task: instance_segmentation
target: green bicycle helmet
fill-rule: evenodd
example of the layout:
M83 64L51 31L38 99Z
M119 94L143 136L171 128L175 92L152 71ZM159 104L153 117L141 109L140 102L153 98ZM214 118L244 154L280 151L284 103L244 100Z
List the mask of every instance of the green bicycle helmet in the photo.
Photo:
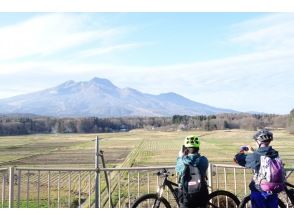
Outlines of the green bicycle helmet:
M184 146L188 148L199 148L200 146L200 140L197 136L191 135L193 136L187 136L185 139Z

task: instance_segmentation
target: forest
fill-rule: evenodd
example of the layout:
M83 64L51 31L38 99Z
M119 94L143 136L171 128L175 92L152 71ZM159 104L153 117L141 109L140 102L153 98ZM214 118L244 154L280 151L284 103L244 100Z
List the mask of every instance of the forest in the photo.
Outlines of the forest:
M260 128L266 127L275 129L280 128L284 128L288 129L290 133L294 133L294 108L288 115L262 114L256 114L238 113L228 114L189 116L185 115L176 115L169 117L130 117L104 118L92 117L70 118L64 118L50 117L31 115L0 115L0 135L20 135L42 133L79 133L122 132L129 131L133 129L161 130L164 131L187 130L196 130L194 129L212 131L210 130L237 129L256 130Z

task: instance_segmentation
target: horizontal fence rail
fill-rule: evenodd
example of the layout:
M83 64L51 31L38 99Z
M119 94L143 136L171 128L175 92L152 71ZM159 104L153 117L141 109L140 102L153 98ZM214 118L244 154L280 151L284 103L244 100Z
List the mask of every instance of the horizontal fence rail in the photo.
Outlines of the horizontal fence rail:
M92 207L107 208L130 208L135 199L144 194L149 193L155 193L162 180L161 178L154 174L164 167L175 175L175 166L160 166L158 167L142 167L120 168L79 169L61 168L24 168L19 167L13 168L0 168L1 198L1 208L11 207L28 208L32 207L57 208L88 208ZM250 192L248 186L252 177L252 170L233 165L217 164L210 164L208 171L208 182L210 191L214 191L220 189L227 190L237 195L240 200ZM173 207L177 207L176 203L168 190L166 190L164 196L169 201ZM288 175L288 181L294 183L294 175ZM172 181L176 182L177 176L169 176ZM293 172L294 169L285 169L289 172ZM99 180L97 183L96 174ZM95 193L97 189L98 197Z

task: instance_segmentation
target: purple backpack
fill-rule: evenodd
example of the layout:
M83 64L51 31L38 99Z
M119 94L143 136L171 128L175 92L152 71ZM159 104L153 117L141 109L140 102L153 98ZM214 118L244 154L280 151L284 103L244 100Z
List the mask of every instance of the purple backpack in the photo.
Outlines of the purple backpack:
M285 173L282 161L279 157L273 158L271 158L267 156L261 156L260 159L260 167L259 172L257 176L257 184L259 184L262 190L267 192L278 193L284 190Z

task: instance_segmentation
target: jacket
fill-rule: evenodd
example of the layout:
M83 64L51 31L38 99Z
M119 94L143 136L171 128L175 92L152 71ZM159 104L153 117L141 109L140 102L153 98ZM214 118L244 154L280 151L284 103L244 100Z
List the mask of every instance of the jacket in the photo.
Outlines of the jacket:
M235 158L237 163L242 166L253 169L254 173L254 175L257 175L259 171L260 165L260 157L266 155L272 158L277 158L275 157L279 156L278 151L275 150L271 147L273 146L264 146L259 148L252 153L248 154L243 154L242 156L236 157ZM256 185L254 181L251 181L251 182L249 185L250 190L255 191L261 191L261 190L258 185Z
M182 179L183 175L186 165L190 165L197 166L202 177L204 178L206 177L206 173L208 166L208 160L205 156L201 156L198 152L197 154L193 154L185 155L181 157L177 157L176 168L176 172L178 173L179 179L180 184Z

